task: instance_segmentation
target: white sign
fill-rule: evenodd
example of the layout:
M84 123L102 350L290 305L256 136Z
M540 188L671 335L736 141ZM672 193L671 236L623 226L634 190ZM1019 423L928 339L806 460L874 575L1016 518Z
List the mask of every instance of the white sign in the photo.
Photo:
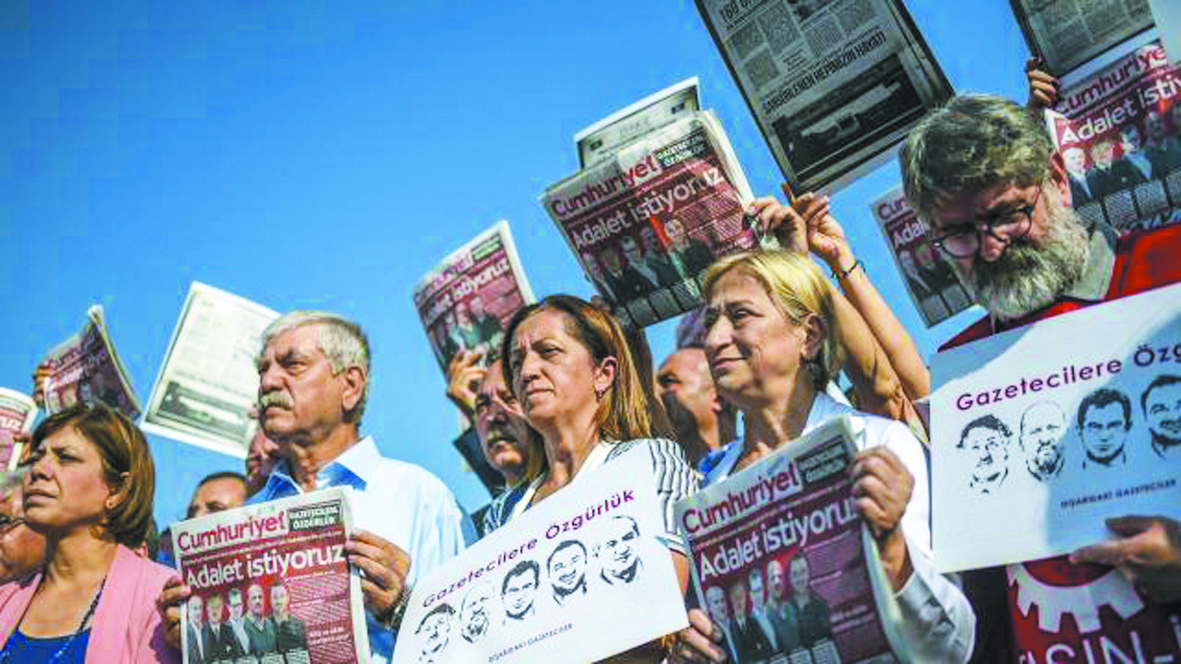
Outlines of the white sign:
M944 572L1039 559L1062 554L1111 537L1103 522L1108 517L1138 514L1181 517L1181 285L1175 285L1062 315L937 354L932 366L937 388L932 397L933 535L937 567Z
M626 453L594 472L594 481L576 482L526 511L417 583L403 621L393 660L394 664L424 664L428 662L480 662L595 661L687 627L686 611L670 552L655 536L663 531L652 475L651 459L643 447L639 453Z

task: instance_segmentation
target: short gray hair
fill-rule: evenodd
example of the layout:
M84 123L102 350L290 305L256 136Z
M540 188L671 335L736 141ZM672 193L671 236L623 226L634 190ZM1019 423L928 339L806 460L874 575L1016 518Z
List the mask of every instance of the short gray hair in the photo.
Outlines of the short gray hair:
M347 418L359 427L368 397L370 369L370 349L367 336L359 325L337 314L321 311L298 310L285 313L266 327L263 332L259 359L274 338L288 331L309 325L317 325L321 327L317 339L320 350L326 356L334 376L352 367L360 367L366 378L361 398Z
M973 94L954 97L946 105L927 114L910 132L900 151L900 161L906 197L919 216L929 223L940 204L956 194L982 191L1000 182L1010 182L1021 188L1040 183L1045 179L1054 146L1038 114L1009 100L997 96Z

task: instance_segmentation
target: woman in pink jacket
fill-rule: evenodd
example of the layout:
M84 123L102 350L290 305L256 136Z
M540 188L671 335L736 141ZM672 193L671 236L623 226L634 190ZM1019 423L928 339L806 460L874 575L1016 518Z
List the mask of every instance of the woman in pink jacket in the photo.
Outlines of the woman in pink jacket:
M154 466L143 433L124 416L102 405L78 405L45 420L34 432L23 490L24 515L29 527L47 537L45 563L29 576L0 587L0 662L180 662L180 653L166 645L164 627L154 601L174 571L141 558L130 550L143 541L151 519L154 485Z

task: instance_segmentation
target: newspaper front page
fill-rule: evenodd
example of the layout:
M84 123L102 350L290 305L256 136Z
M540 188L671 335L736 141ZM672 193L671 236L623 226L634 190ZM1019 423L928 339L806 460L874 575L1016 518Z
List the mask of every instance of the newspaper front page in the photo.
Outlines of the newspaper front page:
M626 143L676 120L688 113L701 110L698 79L693 77L651 95L623 109L581 131L575 135L575 142L580 161L580 168L586 168L610 157Z
M0 471L10 472L14 470L22 454L21 444L16 443L16 436L30 433L38 412L38 408L30 397L16 391L0 387Z
M724 132L711 111L695 112L629 143L610 157L548 188L542 198L543 205L571 247L589 279L627 327L640 328L698 307L703 302L698 277L721 255L759 246L758 228L744 212L754 197Z
M491 352L498 352L503 336L503 329L516 311L534 301L533 294L517 254L508 222L502 220L478 235L446 258L420 280L413 293L415 305L426 331L430 345L445 375L453 355L460 350L482 351L486 360Z
M1181 222L1181 67L1171 63L1158 40L1130 51L1107 67L1064 90L1055 111L1046 113L1046 124L1062 155L1070 182L1073 209L1086 221L1103 221L1121 233Z
M596 470L587 481L575 481L496 530L416 583L392 659L394 664L462 663L593 662L685 628L689 623L669 549L657 537L664 529L652 476L652 461L646 448L636 448Z
M931 327L972 306L973 300L960 281L953 268L941 251L933 245L926 228L907 201L902 187L895 187L871 203L871 211L890 247L896 264L903 277L912 300L927 326Z
M40 366L47 371L43 384L45 407L48 413L54 414L81 402L93 403L100 401L134 419L141 412L141 406L127 373L116 352L106 327L102 305L92 305L87 312L88 321L82 330L51 350Z
M852 178L890 157L888 149L902 140L913 124L929 110L951 97L952 89L899 0L696 0L697 6L789 184L796 191L810 191Z
M338 664L369 661L369 648L359 576L350 571L344 546L353 526L348 488L333 488L235 509L172 524L171 529L180 574L193 593L182 612L182 652L186 664L232 663L237 664Z
M1181 285L1173 285L1061 315L936 354L931 365L936 388L932 396L933 540L937 567L944 572L1044 559L1110 538L1105 518L1141 514L1181 517Z
M197 282L192 282L150 398L142 425L145 431L245 459L257 424L248 414L257 400L259 382L255 362L260 350L262 330L278 317L278 313L234 294Z
M833 420L754 465L680 503L677 516L692 552L693 580L700 604L723 630L728 661L759 661L777 664L801 664L915 661L896 628L901 615L878 559L876 546L854 505L850 470L856 449L847 415Z
M1154 24L1148 0L1132 0L1124 2L1114 2L1110 0L1010 0L1012 8L1031 52L1043 59L1046 71L1059 78L1107 50L1149 28Z

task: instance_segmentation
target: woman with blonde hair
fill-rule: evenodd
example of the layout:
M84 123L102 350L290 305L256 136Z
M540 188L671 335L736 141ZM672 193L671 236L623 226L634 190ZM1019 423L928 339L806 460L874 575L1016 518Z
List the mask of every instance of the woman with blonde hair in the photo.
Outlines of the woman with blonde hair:
M974 613L956 585L934 571L930 549L928 480L923 446L900 422L858 412L834 400L824 390L840 364L839 321L831 288L816 264L803 255L785 252L734 254L718 261L704 276L706 343L706 356L719 394L743 412L743 437L728 446L705 480L708 485L750 466L833 417L849 415L860 449L852 468L854 505L869 527L902 613L901 631L919 660L926 662L961 662L971 655L974 632ZM725 654L712 637L722 634L702 611L690 611L691 628L680 633L673 661L724 661Z

